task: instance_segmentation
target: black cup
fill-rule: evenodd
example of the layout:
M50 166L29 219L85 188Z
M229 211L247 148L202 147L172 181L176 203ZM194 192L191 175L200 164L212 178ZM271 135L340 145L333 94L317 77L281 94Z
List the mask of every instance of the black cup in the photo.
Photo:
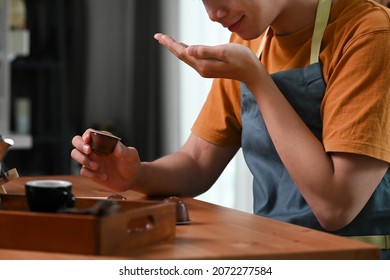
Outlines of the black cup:
M27 201L28 206L31 211L38 212L57 212L60 210L67 208L72 208L75 203L75 198L71 191L72 189L72 183L67 181L57 180L36 180L30 181L25 183L25 189Z

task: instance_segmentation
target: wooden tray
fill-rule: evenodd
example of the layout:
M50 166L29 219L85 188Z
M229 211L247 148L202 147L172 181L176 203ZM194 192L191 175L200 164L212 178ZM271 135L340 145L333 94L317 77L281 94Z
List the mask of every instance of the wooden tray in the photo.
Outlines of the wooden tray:
M0 194L2 208L0 212L0 248L68 253L79 254L117 256L125 256L131 249L149 245L162 240L171 240L175 238L176 210L175 204L152 201L117 201L121 208L116 213L102 217L86 215L29 212L25 195L14 195ZM99 199L77 198L75 207L92 207Z

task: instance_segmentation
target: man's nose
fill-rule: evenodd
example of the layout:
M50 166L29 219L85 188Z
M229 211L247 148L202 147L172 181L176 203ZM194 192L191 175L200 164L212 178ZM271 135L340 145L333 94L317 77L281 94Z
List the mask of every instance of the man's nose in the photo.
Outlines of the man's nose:
M215 22L219 22L222 19L228 15L228 10L226 8L222 7L215 7L217 8L212 8L208 10L207 11L208 15L211 20Z

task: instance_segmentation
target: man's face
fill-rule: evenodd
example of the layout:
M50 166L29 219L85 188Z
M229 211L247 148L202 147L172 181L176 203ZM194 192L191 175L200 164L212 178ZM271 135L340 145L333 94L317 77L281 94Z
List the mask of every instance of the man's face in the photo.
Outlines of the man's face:
M241 37L247 40L256 38L263 33L266 28L271 22L272 12L270 15L269 6L270 1L248 0L203 0L203 3L210 19L221 24L224 27L228 29L232 32L236 32Z

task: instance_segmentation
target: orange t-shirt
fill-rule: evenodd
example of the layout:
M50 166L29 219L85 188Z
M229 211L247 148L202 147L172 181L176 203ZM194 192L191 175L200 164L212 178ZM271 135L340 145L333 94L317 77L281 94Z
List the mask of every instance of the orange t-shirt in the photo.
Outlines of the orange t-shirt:
M326 152L347 152L365 155L390 162L390 11L374 2L367 0L344 0L333 4L328 24L323 37L319 59L321 64L326 87L325 95L321 105L321 115L323 123L323 144ZM240 82L226 79L215 79L208 97L192 129L193 133L212 143L222 146L241 146L241 127ZM262 62L270 74L281 71L305 67L309 65L311 42L311 38L314 26L310 26L293 34L285 36L277 36L269 33L266 45L261 58ZM244 41L235 34L231 34L231 42L244 44L256 52L262 37L249 41Z

